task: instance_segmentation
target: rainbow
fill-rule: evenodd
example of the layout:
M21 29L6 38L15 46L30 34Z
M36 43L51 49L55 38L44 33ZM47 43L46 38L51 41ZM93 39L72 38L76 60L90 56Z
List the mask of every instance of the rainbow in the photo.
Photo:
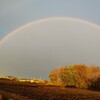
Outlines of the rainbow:
M94 23L80 19L76 18L68 17L48 17L50 18L45 18L37 20L34 21L24 25L20 27L9 33L0 40L0 44L12 35L17 32L25 28L35 24L41 23L52 20L66 20L80 22L86 24L87 24L96 28L100 29L100 26Z

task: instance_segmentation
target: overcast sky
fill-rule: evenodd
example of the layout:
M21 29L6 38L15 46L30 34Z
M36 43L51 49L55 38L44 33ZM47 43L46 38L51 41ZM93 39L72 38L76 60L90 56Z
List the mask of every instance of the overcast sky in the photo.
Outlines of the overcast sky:
M0 36L2 36L25 24L26 24L37 19L45 18L53 16L62 16L73 17L86 20L95 23L100 24L100 0L0 0Z
M9 35L7 39L3 40L0 44L0 67L1 71L0 73L3 75L11 75L27 77L34 77L32 76L47 78L47 75L50 70L56 66L63 65L72 64L77 63L92 64L100 65L99 58L100 60L100 48L99 43L100 45L100 38L99 40L100 34L100 27L99 29L100 19L100 0L0 0L0 38L4 37L7 33L12 33L12 35ZM39 22L34 24L34 21L39 20L44 19L40 24ZM27 26L16 31L13 30L19 29L17 28L24 25ZM75 18L77 18L70 21L68 17ZM29 25L26 25L26 24L30 22L33 24ZM80 19L87 21L87 22L77 20ZM98 26L94 25L90 23L94 23L98 25ZM50 17L54 17L54 19L50 19ZM44 20L47 18L49 18L49 20Z

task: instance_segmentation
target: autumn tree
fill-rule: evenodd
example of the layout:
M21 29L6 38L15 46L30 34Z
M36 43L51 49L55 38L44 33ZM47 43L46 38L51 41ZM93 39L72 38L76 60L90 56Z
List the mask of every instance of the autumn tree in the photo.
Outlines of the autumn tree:
M94 81L92 85L91 83L91 88L93 88L100 91L100 74L95 81Z
M55 68L49 73L49 77L52 82L56 82L60 80L59 75L61 71L62 68L63 70L63 66L60 66Z
M66 86L74 86L75 84L75 79L74 75L75 73L73 69L73 66L68 65L70 66L66 66L62 69L61 70L61 71L59 76L61 80L65 87Z
M99 85L100 81L100 68L97 66L95 66L91 65L93 66L88 66L86 71L87 71L86 75L87 73L87 81L88 87L93 88L91 87L95 87L96 89L97 86L100 87L100 83Z
M75 73L74 76L76 81L75 86L81 88L87 88L86 77L86 66L83 64L75 64L74 66L73 64L73 69Z
M72 65L66 66L61 66L54 69L50 72L49 77L52 82L61 82L63 86L74 86L80 88L89 88L91 87L100 88L100 67L95 66L91 65L93 66L87 66L83 64L76 64Z

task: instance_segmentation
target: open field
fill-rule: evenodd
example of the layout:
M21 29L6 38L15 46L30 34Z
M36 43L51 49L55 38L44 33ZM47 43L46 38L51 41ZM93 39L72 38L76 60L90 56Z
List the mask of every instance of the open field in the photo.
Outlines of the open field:
M6 80L0 80L0 93L3 97L8 98L12 98L12 100L100 100L100 92L88 90L83 89L71 88L66 88L53 86L49 86L42 84L31 83L25 82L12 81ZM5 100L7 100L6 98Z

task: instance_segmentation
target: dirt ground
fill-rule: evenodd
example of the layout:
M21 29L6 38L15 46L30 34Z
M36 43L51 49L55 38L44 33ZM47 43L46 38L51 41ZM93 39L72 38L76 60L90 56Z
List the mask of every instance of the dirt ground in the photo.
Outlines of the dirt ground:
M12 100L100 100L100 91L94 91L82 89L72 88L66 88L60 87L48 86L37 84L23 83L17 82L13 82L9 81L11 82L0 81L0 93L2 97L3 98L7 98L2 100L9 100L8 99L9 98ZM0 99L1 100L3 99Z

